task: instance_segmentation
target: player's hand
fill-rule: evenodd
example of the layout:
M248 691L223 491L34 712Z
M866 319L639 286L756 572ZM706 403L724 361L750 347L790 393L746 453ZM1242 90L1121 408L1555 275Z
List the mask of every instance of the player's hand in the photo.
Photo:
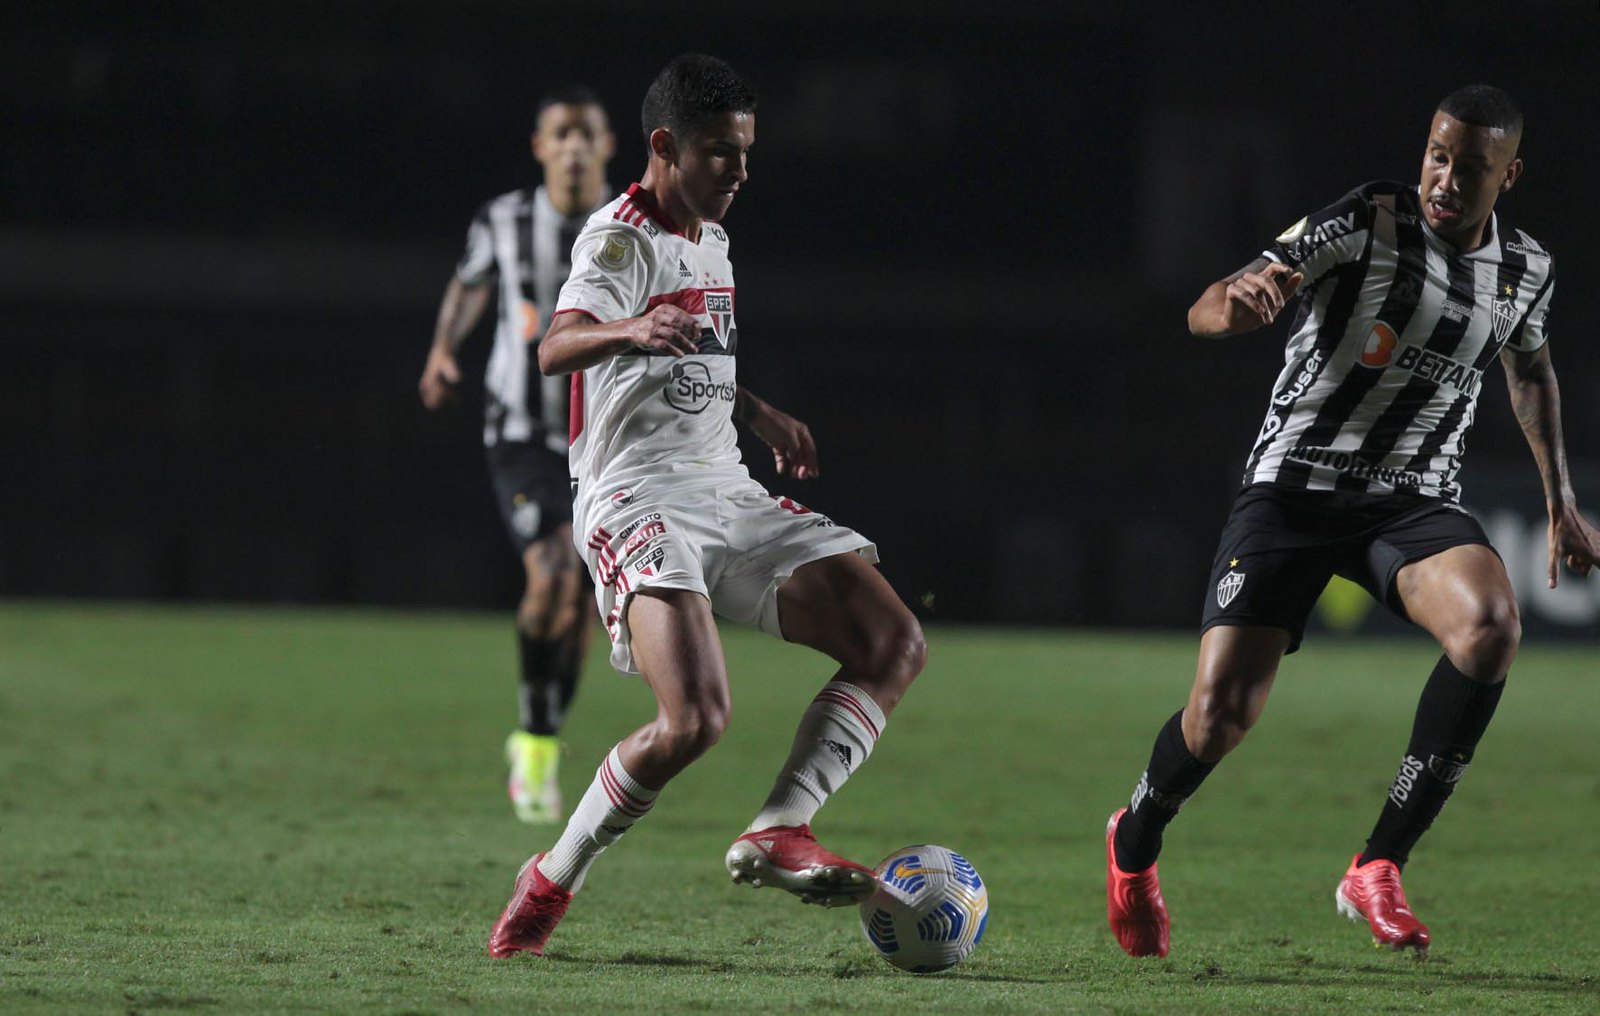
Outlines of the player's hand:
M435 347L431 350L418 386L423 404L429 411L436 411L454 400L460 379L460 370L454 355L448 350Z
M662 303L635 320L629 335L629 341L634 347L647 352L667 354L677 358L697 353L701 329L696 318L679 307Z
M1548 532L1549 559L1548 564L1548 583L1550 588L1557 588L1560 566L1563 560L1569 569L1580 576L1588 576L1593 568L1600 563L1600 532L1586 520L1575 505L1569 504L1551 511Z
M1284 308L1304 280L1304 274L1278 262L1271 262L1259 272L1247 272L1227 285L1224 296L1223 317L1224 330L1229 334L1253 330L1271 323Z
M806 424L766 403L757 401L748 421L749 428L774 450L775 469L779 475L799 480L820 476L816 444Z

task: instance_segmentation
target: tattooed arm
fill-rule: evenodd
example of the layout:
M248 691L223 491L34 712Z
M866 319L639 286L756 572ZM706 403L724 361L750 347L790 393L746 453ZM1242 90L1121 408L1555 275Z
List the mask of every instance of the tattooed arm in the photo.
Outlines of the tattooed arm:
M1560 561L1564 559L1569 569L1586 576L1600 560L1600 534L1579 512L1570 479L1561 428L1559 390L1547 344L1530 353L1507 348L1500 355L1506 372L1512 406L1539 468L1545 493L1549 518L1548 541L1549 546L1548 583L1553 588L1557 585Z

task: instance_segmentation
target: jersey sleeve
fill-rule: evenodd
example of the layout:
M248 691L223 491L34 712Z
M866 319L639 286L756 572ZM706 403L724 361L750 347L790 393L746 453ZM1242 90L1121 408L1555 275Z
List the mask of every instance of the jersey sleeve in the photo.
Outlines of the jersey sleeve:
M489 223L488 210L486 206L479 210L469 227L465 249L456 269L457 278L466 285L478 285L491 281L496 273L492 231Z
M1262 252L1263 256L1304 273L1308 286L1337 265L1359 260L1366 250L1373 216L1371 205L1361 190L1351 192L1332 204L1299 220L1277 236Z
M640 232L622 223L608 224L604 227L586 231L578 238L573 249L571 272L559 295L555 312L582 311L602 323L643 315L648 303L648 284L654 259L653 251Z
M1534 352L1548 341L1547 323L1554 287L1554 275L1553 270L1539 294L1535 299L1520 327L1514 332L1506 343L1507 347L1520 352Z

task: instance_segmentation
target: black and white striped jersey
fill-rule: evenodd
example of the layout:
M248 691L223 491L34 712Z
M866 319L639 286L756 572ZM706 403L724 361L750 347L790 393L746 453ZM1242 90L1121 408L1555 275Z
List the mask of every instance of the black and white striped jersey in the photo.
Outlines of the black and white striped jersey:
M1407 492L1458 500L1457 475L1484 374L1504 346L1529 352L1543 345L1554 279L1551 255L1526 232L1507 229L1492 216L1481 248L1464 254L1433 233L1422 215L1416 186L1374 181L1288 228L1262 253L1305 273L1281 373L1246 469L1245 483L1269 482L1287 488L1380 493Z
M547 329L562 285L570 274L572 245L593 209L570 218L560 214L543 188L518 190L495 197L480 208L469 228L466 248L455 273L468 286L498 280L498 321L486 375L484 443L492 446L501 441L537 441L562 454L567 448L568 378L543 378L530 351ZM602 193L598 207L611 199L609 193Z

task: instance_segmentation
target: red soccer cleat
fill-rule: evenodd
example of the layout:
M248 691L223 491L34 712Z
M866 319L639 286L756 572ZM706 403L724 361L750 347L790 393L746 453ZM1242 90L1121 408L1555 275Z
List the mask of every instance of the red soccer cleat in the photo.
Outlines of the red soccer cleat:
M1376 946L1387 946L1396 951L1414 947L1418 959L1425 959L1431 940L1430 933L1411 910L1405 897L1398 867L1390 860L1378 859L1357 867L1361 855L1357 853L1336 890L1335 897L1338 911L1352 921L1366 921L1370 926Z
M492 931L489 943L489 954L496 958L507 958L520 951L543 955L546 943L570 904L572 893L552 882L539 872L537 863L544 856L542 852L530 859L519 871L511 898Z
M857 904L873 892L876 877L871 869L833 854L818 844L807 825L794 826L776 826L742 835L729 847L725 861L734 882L758 887L775 886L798 896L803 902L835 907Z
M1107 915L1110 926L1120 946L1130 955L1136 957L1166 957L1170 950L1170 918L1161 893L1156 863L1137 873L1126 873L1117 866L1114 844L1116 828L1127 809L1122 807L1110 817L1106 829L1107 871Z

